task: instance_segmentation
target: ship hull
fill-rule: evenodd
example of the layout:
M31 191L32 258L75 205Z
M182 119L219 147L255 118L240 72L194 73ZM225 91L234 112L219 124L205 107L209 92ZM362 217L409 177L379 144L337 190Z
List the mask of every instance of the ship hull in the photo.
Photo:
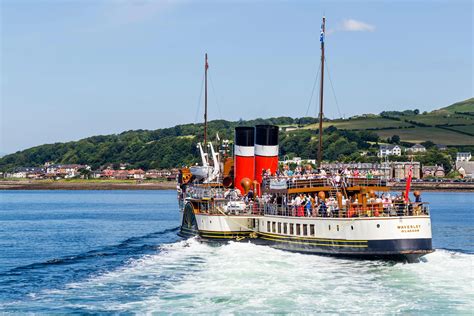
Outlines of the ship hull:
M300 253L329 256L348 258L372 260L385 260L409 262L418 262L420 257L433 252L431 239L405 239L383 240L372 240L365 242L351 243L332 240L297 239L278 236L267 236L259 234L255 237L248 232L215 232L201 231L193 235L193 231L186 234L179 233L183 237L199 236L199 240L203 242L216 243L226 243L230 241L245 242L250 242L255 244L269 246L281 250Z
M369 218L348 219L344 218L303 218L272 216L226 216L195 214L190 209L184 210L183 223L179 235L185 238L197 236L204 242L225 242L229 241L250 242L260 245L265 245L282 250L310 254L367 259L392 260L410 262L416 262L421 257L432 252L431 227L430 218L426 216L415 217Z

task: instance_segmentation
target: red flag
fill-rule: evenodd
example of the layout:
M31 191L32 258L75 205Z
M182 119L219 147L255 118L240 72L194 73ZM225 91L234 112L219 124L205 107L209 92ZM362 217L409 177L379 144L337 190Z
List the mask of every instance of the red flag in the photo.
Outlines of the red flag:
M408 202L409 198L409 193L411 185L412 178L413 172L413 165L410 165L409 168L408 178L407 179L405 193L405 201Z
M205 69L206 71L209 67L208 62L207 52L205 55Z

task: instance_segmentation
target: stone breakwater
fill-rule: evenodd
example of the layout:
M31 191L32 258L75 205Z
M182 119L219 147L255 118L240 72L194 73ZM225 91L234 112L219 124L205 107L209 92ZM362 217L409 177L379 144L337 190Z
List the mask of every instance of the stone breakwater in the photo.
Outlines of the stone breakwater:
M78 182L58 181L44 181L27 180L23 181L0 181L0 190L163 190L176 189L176 181L162 182L130 182L88 181L86 180Z

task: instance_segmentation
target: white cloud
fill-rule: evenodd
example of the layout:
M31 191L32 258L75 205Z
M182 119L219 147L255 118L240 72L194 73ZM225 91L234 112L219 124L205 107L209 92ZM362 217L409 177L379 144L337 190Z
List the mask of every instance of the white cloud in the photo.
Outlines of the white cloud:
M342 22L342 26L338 29L341 31L352 31L367 32L371 32L375 31L375 26L361 21L359 21L352 19L347 19Z
M364 22L353 19L346 19L336 25L336 27L328 29L325 34L329 35L338 32L371 32L375 31L376 27L374 25Z

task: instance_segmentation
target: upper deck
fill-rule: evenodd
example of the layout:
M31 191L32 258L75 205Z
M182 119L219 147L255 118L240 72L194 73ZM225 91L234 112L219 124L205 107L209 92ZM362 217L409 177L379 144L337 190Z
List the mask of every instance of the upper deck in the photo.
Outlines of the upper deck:
M271 193L286 193L290 194L301 193L309 193L323 191L341 190L352 191L359 191L365 188L376 191L387 191L390 189L387 184L387 180L382 178L350 177L320 177L313 175L307 175L309 176L289 177L267 177L263 179L261 189L262 187L262 192Z

